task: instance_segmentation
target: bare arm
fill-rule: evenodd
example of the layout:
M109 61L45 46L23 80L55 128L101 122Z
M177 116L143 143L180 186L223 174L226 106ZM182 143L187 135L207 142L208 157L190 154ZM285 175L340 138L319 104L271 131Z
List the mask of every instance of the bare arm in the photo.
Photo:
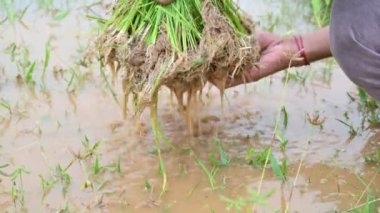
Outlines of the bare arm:
M329 32L329 27L325 27L316 31L315 32L304 35L304 47L307 58L312 62L329 57L333 56L332 55L330 47Z

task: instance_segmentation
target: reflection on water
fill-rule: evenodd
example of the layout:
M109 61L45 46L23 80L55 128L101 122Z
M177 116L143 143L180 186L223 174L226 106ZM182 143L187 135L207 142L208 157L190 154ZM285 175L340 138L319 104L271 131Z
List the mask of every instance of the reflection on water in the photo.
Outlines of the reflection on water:
M94 4L90 0L78 2L74 1L63 1L45 9L38 9L38 5L25 1L16 1L15 8L21 10L30 5L21 22L17 20L13 26L7 21L0 25L0 73L0 101L0 166L9 163L9 167L0 169L8 174L18 167L25 166L31 173L23 175L23 188L25 192L25 207L31 212L40 211L51 212L66 208L70 210L124 212L125 210L143 212L171 211L176 212L224 212L228 203L222 201L221 196L233 199L247 198L249 190L256 190L261 182L262 170L248 166L244 159L249 148L254 147L259 150L271 144L277 116L283 105L287 111L288 123L284 135L289 141L285 152L281 152L281 144L276 140L274 144L274 155L280 161L285 160L289 163L287 183L283 183L275 178L272 170L268 169L262 183L262 193L273 192L264 205L260 205L260 211L271 212L288 209L301 212L312 205L315 213L351 208L367 199L358 200L364 189L363 181L373 187L373 193L378 194L380 180L375 169L365 165L363 153L378 146L379 140L375 130L365 129L352 139L348 133L349 129L335 119L346 119L356 128L360 128L362 119L355 103L351 103L346 93L356 91L355 87L332 61L328 61L290 71L294 75L287 87L282 83L284 72L253 84L232 89L227 92L226 106L222 112L218 93L213 89L205 91L204 106L200 113L202 134L196 138L189 137L186 128L167 91L162 90L159 113L162 126L173 147L167 146L163 151L169 182L169 190L163 197L159 197L161 181L147 112L143 117L141 124L123 120L120 106L114 101L96 65L85 67L81 62L81 56L96 33L96 22L89 19L85 15L104 14L106 4ZM260 28L273 30L280 34L313 30L308 1L265 1L240 0L239 4L259 22ZM209 181L196 160L196 155L208 163L217 138L223 142L225 150L231 161L228 167L220 169L215 178L218 189L210 190ZM9 192L14 184L6 177L1 177L0 192L0 208L14 212L14 202ZM24 75L33 62L36 62L33 87L24 83L18 84L17 78ZM87 149L81 142L85 141L86 136L92 145L99 141L100 146L91 158L79 159ZM47 41L51 44L51 56L44 86L41 81ZM62 172L57 174L57 166L67 168L66 173L71 177L68 192L63 194ZM319 116L324 119L323 128L311 125L307 120L307 114ZM57 180L43 199L42 193L50 183L43 182L41 177L47 180ZM0 22L8 14L1 9ZM22 194L21 189L14 198L18 201ZM120 85L114 85L116 91L120 91ZM62 20L57 21L57 15L61 15ZM22 184L16 180L17 188ZM120 161L120 175L117 170ZM20 210L20 202L16 206Z

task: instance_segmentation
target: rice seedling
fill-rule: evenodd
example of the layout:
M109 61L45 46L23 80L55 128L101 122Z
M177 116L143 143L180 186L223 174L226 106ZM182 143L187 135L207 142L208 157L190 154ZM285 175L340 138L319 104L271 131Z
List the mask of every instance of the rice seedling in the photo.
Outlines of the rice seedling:
M202 160L198 157L196 157L196 161L198 165L202 168L202 170L206 175L208 178L209 183L212 190L215 190L217 188L216 185L216 176L219 170L219 167L213 167L210 171L208 168Z
M285 159L281 161L280 169L282 174L282 176L280 176L283 181L286 181L287 180L288 168L288 163L286 159Z
M279 129L278 129L276 134L276 138L280 143L280 150L283 152L285 152L289 141L288 140L285 136L283 132L284 131L282 131Z
M19 79L31 86L34 86L36 82L35 81L33 77L35 73L37 64L37 62L30 59L30 54L29 50L26 46L22 45L17 45L16 43L12 43L5 49L5 53L9 55L12 62L15 62L18 70L20 74L18 76Z
M45 179L40 173L39 177L40 179L40 183L42 190L42 201L51 190L52 189L53 189L58 182L58 179L46 180L48 179Z
M68 10L63 10L59 11L53 16L53 20L58 22L61 21L67 17L70 13L70 9L66 9Z
M3 171L1 169L3 169L9 166L9 164L3 164L5 165L0 165L0 174L2 176L9 177L10 175Z
M70 213L74 211L70 208L70 206L68 202L67 201L64 206L64 207L57 211L57 213Z
M344 212L364 213L375 212L380 210L379 205L380 207L380 199L377 192L379 191L378 185L376 182L376 177L378 176L378 172L377 172L368 183L360 176L356 175L357 178L360 182L365 188L362 192L360 196L358 196L357 201L353 208L350 209Z
M270 153L269 158L270 164L275 176L277 179L285 182L286 180L286 175L285 177L287 170L287 166L285 166L286 162L286 160L284 164L284 160L281 165L281 167L277 160L272 153Z
M144 182L144 186L145 190L151 193L152 193L153 189L152 185L149 181L149 180L146 179Z
M37 4L39 8L47 11L51 9L53 4L53 0L38 0L37 3Z
M70 77L65 79L66 83L67 81L66 90L68 92L73 92L78 90L83 86L85 79L85 75L77 68L71 67L70 69L69 67L69 72L71 72L71 73Z
M377 148L373 153L369 154L368 153L365 157L365 162L369 164L374 164L378 166L380 169L380 148Z
M25 73L25 77L24 78L26 83L32 85L36 84L35 83L34 78L33 80L33 75L35 70L36 62L33 62L29 67Z
M245 155L245 159L248 164L254 167L259 168L263 168L267 165L267 156L270 156L271 149L268 147L264 148L261 152L256 150L256 149L252 147L247 150L247 154ZM269 161L268 161L269 164L271 162Z
M108 166L107 168L111 169L111 171L113 171L120 175L121 173L121 162L120 157L115 164L115 165Z
M5 53L10 55L11 61L13 62L15 61L17 52L16 51L18 47L17 47L16 43L12 42L4 51Z
M342 120L338 119L336 119L337 121L344 125L348 127L349 129L350 138L353 138L358 135L358 130L354 128L353 124L350 124Z
M12 107L11 107L9 102L2 98L0 101L0 109L4 109L9 113L7 114L12 115Z
M46 42L45 47L45 55L43 64L43 68L41 78L42 86L45 87L46 71L49 65L51 54L51 41L50 39Z
M111 85L110 84L105 71L105 67L103 63L104 62L100 62L100 70L102 78L103 78L106 89L108 89L110 92L115 102L119 105L120 101L119 103L118 97L116 93L113 89ZM126 109L126 106L123 107ZM126 112L123 113L126 114ZM125 114L124 117L126 116Z
M202 170L206 175L209 181L210 186L212 190L222 187L223 186L216 186L216 176L222 167L225 167L229 165L231 160L230 159L227 154L222 143L219 139L215 139L212 148L211 152L208 157L211 165L211 169L209 169L202 159L201 159L196 155L194 153L196 160L197 164L201 167Z
M156 103L151 106L151 123L153 131L154 136L154 140L156 147L159 163L159 172L162 176L162 183L161 194L159 195L163 195L166 192L167 188L167 174L163 158L162 157L161 146L161 142L163 135L158 121L157 108L157 101L154 102ZM156 93L154 97L154 99L158 99L158 94Z
M1 23L5 23L8 19L8 22L11 24L15 24L17 20L18 21L26 28L28 28L22 20L26 13L29 8L29 6L24 7L26 8L21 9L17 9L15 6L15 1L13 0L0 0L0 16L2 11L6 13L6 17L3 19L1 19Z
M74 158L64 167L61 166L61 164L57 164L53 171L53 173L48 179L40 175L40 181L43 194L42 200L56 184L60 183L62 186L62 194L65 196L67 193L72 181L72 178L68 171L72 166L76 162L78 162L83 170L83 165L81 161L91 158L95 155L95 160L91 167L92 172L96 175L101 173L101 171L108 170L114 171L120 174L121 170L120 165L120 160L114 165L105 166L101 166L99 158L97 152L98 147L100 146L100 142L96 142L95 144L91 145L89 140L86 135L81 142L83 146L84 150L77 154L74 154ZM87 179L82 185L83 190L84 189L90 188L94 189L94 185L93 182ZM100 190L108 182L104 181L99 183L97 190Z
M299 83L303 85L305 85L306 81L310 75L311 72L303 71L304 70L300 71L296 70L298 71L292 72L291 71L288 75L290 81L298 82ZM286 79L287 75L287 74L285 74L282 79L283 84Z
M255 150L251 151L250 155L248 155L248 159L253 159L249 161L252 162L257 165L261 164L262 168L262 172L258 188L258 194L260 194L262 189L263 182L266 172L266 167L271 163L270 160L272 153L272 148L276 135L276 134L280 127L281 119L281 107L277 116L277 117L273 134L271 142L271 146L266 147L257 157L249 157L251 156L255 156ZM289 80L289 72L288 70L290 67L292 62L296 56L292 56L291 60L290 60L288 69L286 70L286 75L285 80L283 84L284 88L281 98L282 106L284 106L285 100L287 93L288 86ZM277 175L280 176L278 170L279 169L275 166L279 164L273 163L272 163L271 165L273 171L277 171ZM302 159L297 173L297 178L301 167L301 166L303 162L303 157ZM256 207L255 203L252 208L253 213L254 212ZM285 178L285 173L281 176ZM293 185L294 186L297 179L296 177L296 179ZM282 166L284 171L285 167L286 166ZM287 162L283 162L284 165ZM283 178L283 181L287 179Z
M288 125L288 113L284 105L281 109L281 118L283 125L283 129L286 129Z
M234 210L237 212L251 212L252 210L252 205L259 205L264 207L268 207L267 200L267 199L273 195L274 191L269 191L265 193L259 193L256 191L252 189L248 190L249 195L246 197L240 197L236 199L232 199L224 196L222 194L220 197L221 200L227 203L227 210Z
M33 78L33 74L35 70L36 62L32 62L30 59L30 54L29 50L26 46L22 45L17 45L17 44L13 42L3 51L10 56L11 61L16 63L17 68L20 74L20 78L25 80L23 81L28 82L32 85L34 81ZM21 75L22 72L22 77Z
M345 212L358 213L373 213L378 212L380 211L379 206L378 208L380 202L380 198L376 198L376 197L369 196L365 202L361 204L359 204L355 207Z
M29 29L29 27L23 22L23 18L27 12L29 8L29 6L26 6L24 9L19 12L17 18L19 22L24 28Z
M30 59L30 52L28 48L26 46L22 45L18 45L17 52L17 57L16 63L20 72L22 72L26 73L28 69L31 65L32 63Z
M87 136L85 136L83 140L81 142L83 146L84 149L81 155L80 154L80 159L84 159L96 155L96 154L101 142L99 141L98 140L95 144L91 145L89 140Z
M222 143L219 139L215 139L215 141L214 141L211 153L209 155L209 160L212 166L215 167L224 167L229 165L230 161L230 159L227 154L224 148Z
M99 174L102 168L100 165L99 161L99 157L100 156L96 155L95 160L92 166L92 170L95 175Z
M372 126L376 126L380 124L380 107L376 100L372 98L366 93L364 89L359 87L358 89L359 95L359 107L362 112L364 117Z
M14 1L12 0L3 0L1 1L0 2L0 6L1 6L0 8L6 11L7 15L7 18L10 23L14 23L16 19L15 11L14 6Z
M318 27L322 27L328 25L330 22L330 16L332 4L333 1L331 0L312 0L311 2L314 18L315 22L316 22Z
M25 167L23 166L16 169L10 174L10 178L12 182L11 194L15 208L19 204L21 208L24 208L25 204L25 192L23 180L23 175L26 174L30 174L30 171Z
M55 176L57 180L59 180L62 186L62 191L63 195L66 195L68 191L69 186L71 185L72 177L68 174L67 170L67 166L66 168L61 168L63 167L59 164L57 164L55 172L56 172Z

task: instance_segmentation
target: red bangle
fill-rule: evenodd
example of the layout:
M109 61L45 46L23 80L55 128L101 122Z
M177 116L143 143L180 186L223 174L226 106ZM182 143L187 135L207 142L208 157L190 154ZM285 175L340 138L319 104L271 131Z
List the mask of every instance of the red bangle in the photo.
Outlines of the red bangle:
M303 39L301 35L297 36L294 36L295 41L298 49L298 51L300 55L303 59L305 65L310 65L309 60L307 58L304 47L303 43Z

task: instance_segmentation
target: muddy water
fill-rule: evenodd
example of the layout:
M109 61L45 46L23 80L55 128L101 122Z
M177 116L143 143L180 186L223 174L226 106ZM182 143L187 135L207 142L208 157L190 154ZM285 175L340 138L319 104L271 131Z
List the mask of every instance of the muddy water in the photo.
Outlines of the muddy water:
M219 99L219 94L213 89L205 90L204 103L199 113L201 122L201 133L199 137L190 137L170 95L164 89L161 94L159 113L161 125L171 145L164 145L163 156L168 176L168 192L160 196L162 178L158 171L158 162L147 112L138 125L130 119L122 120L122 110L111 94L98 66L80 66L80 60L96 32L96 23L85 16L104 14L106 4L95 4L91 1L68 1L54 6L57 10L41 10L35 2L31 4L21 22L17 21L12 25L7 22L0 25L0 87L1 101L10 105L11 113L3 107L0 108L0 165L10 164L0 170L8 174L23 166L30 172L14 182L7 177L1 175L0 192L0 212L56 212L60 210L71 212L226 212L228 203L223 200L222 196L235 200L239 198L258 198L249 194L260 189L262 196L270 192L270 196L255 206L250 203L242 207L242 211L255 209L260 212L330 212L350 209L363 203L369 194L379 197L380 176L376 167L365 165L364 155L379 146L380 134L376 129L362 128L362 115L347 95L347 91L355 95L356 88L332 61L326 61L296 70L290 70L293 74L299 71L306 81L290 79L288 86L282 83L283 73L250 85L231 89L227 92L223 111ZM242 0L238 3L263 26L272 26L275 32L283 34L313 29L308 1L262 1ZM275 158L281 160L286 159L289 165L285 184L276 179L271 169L263 170L248 165L244 158L249 148L253 147L259 150L272 143ZM222 142L230 161L229 165L220 169L216 176L215 190L210 188L209 180L195 159L200 157L211 170L208 158L217 140ZM279 142L272 139L278 114L284 105L288 114L288 124L284 134L289 141L285 152L281 152ZM67 169L67 174L71 177L66 194L62 192L64 184L59 181L44 195L40 176L47 180L55 179L57 165ZM18 82L17 75L25 76L17 61L23 62L25 57L37 64L33 78L36 82L34 86ZM50 38L51 54L44 87L41 79L46 43ZM100 146L92 156L79 160L75 157L87 150L82 144L87 136L90 146L98 142ZM348 115L348 123L359 129L357 136L351 137L347 126L340 123L335 119L345 120ZM322 127L310 125L306 114L325 120ZM13 63L9 51L3 51L13 43L17 44L16 59ZM99 159L100 173L94 174L95 155ZM66 9L71 12L61 20L54 20ZM15 7L21 9L28 5L27 1L16 3ZM18 189L22 185L23 190L11 195L12 186ZM29 58L22 53L24 47L29 50ZM25 199L23 208L20 201L24 193ZM0 21L7 16L1 11ZM114 84L114 90L119 92L119 85ZM116 168L120 161L120 173Z

